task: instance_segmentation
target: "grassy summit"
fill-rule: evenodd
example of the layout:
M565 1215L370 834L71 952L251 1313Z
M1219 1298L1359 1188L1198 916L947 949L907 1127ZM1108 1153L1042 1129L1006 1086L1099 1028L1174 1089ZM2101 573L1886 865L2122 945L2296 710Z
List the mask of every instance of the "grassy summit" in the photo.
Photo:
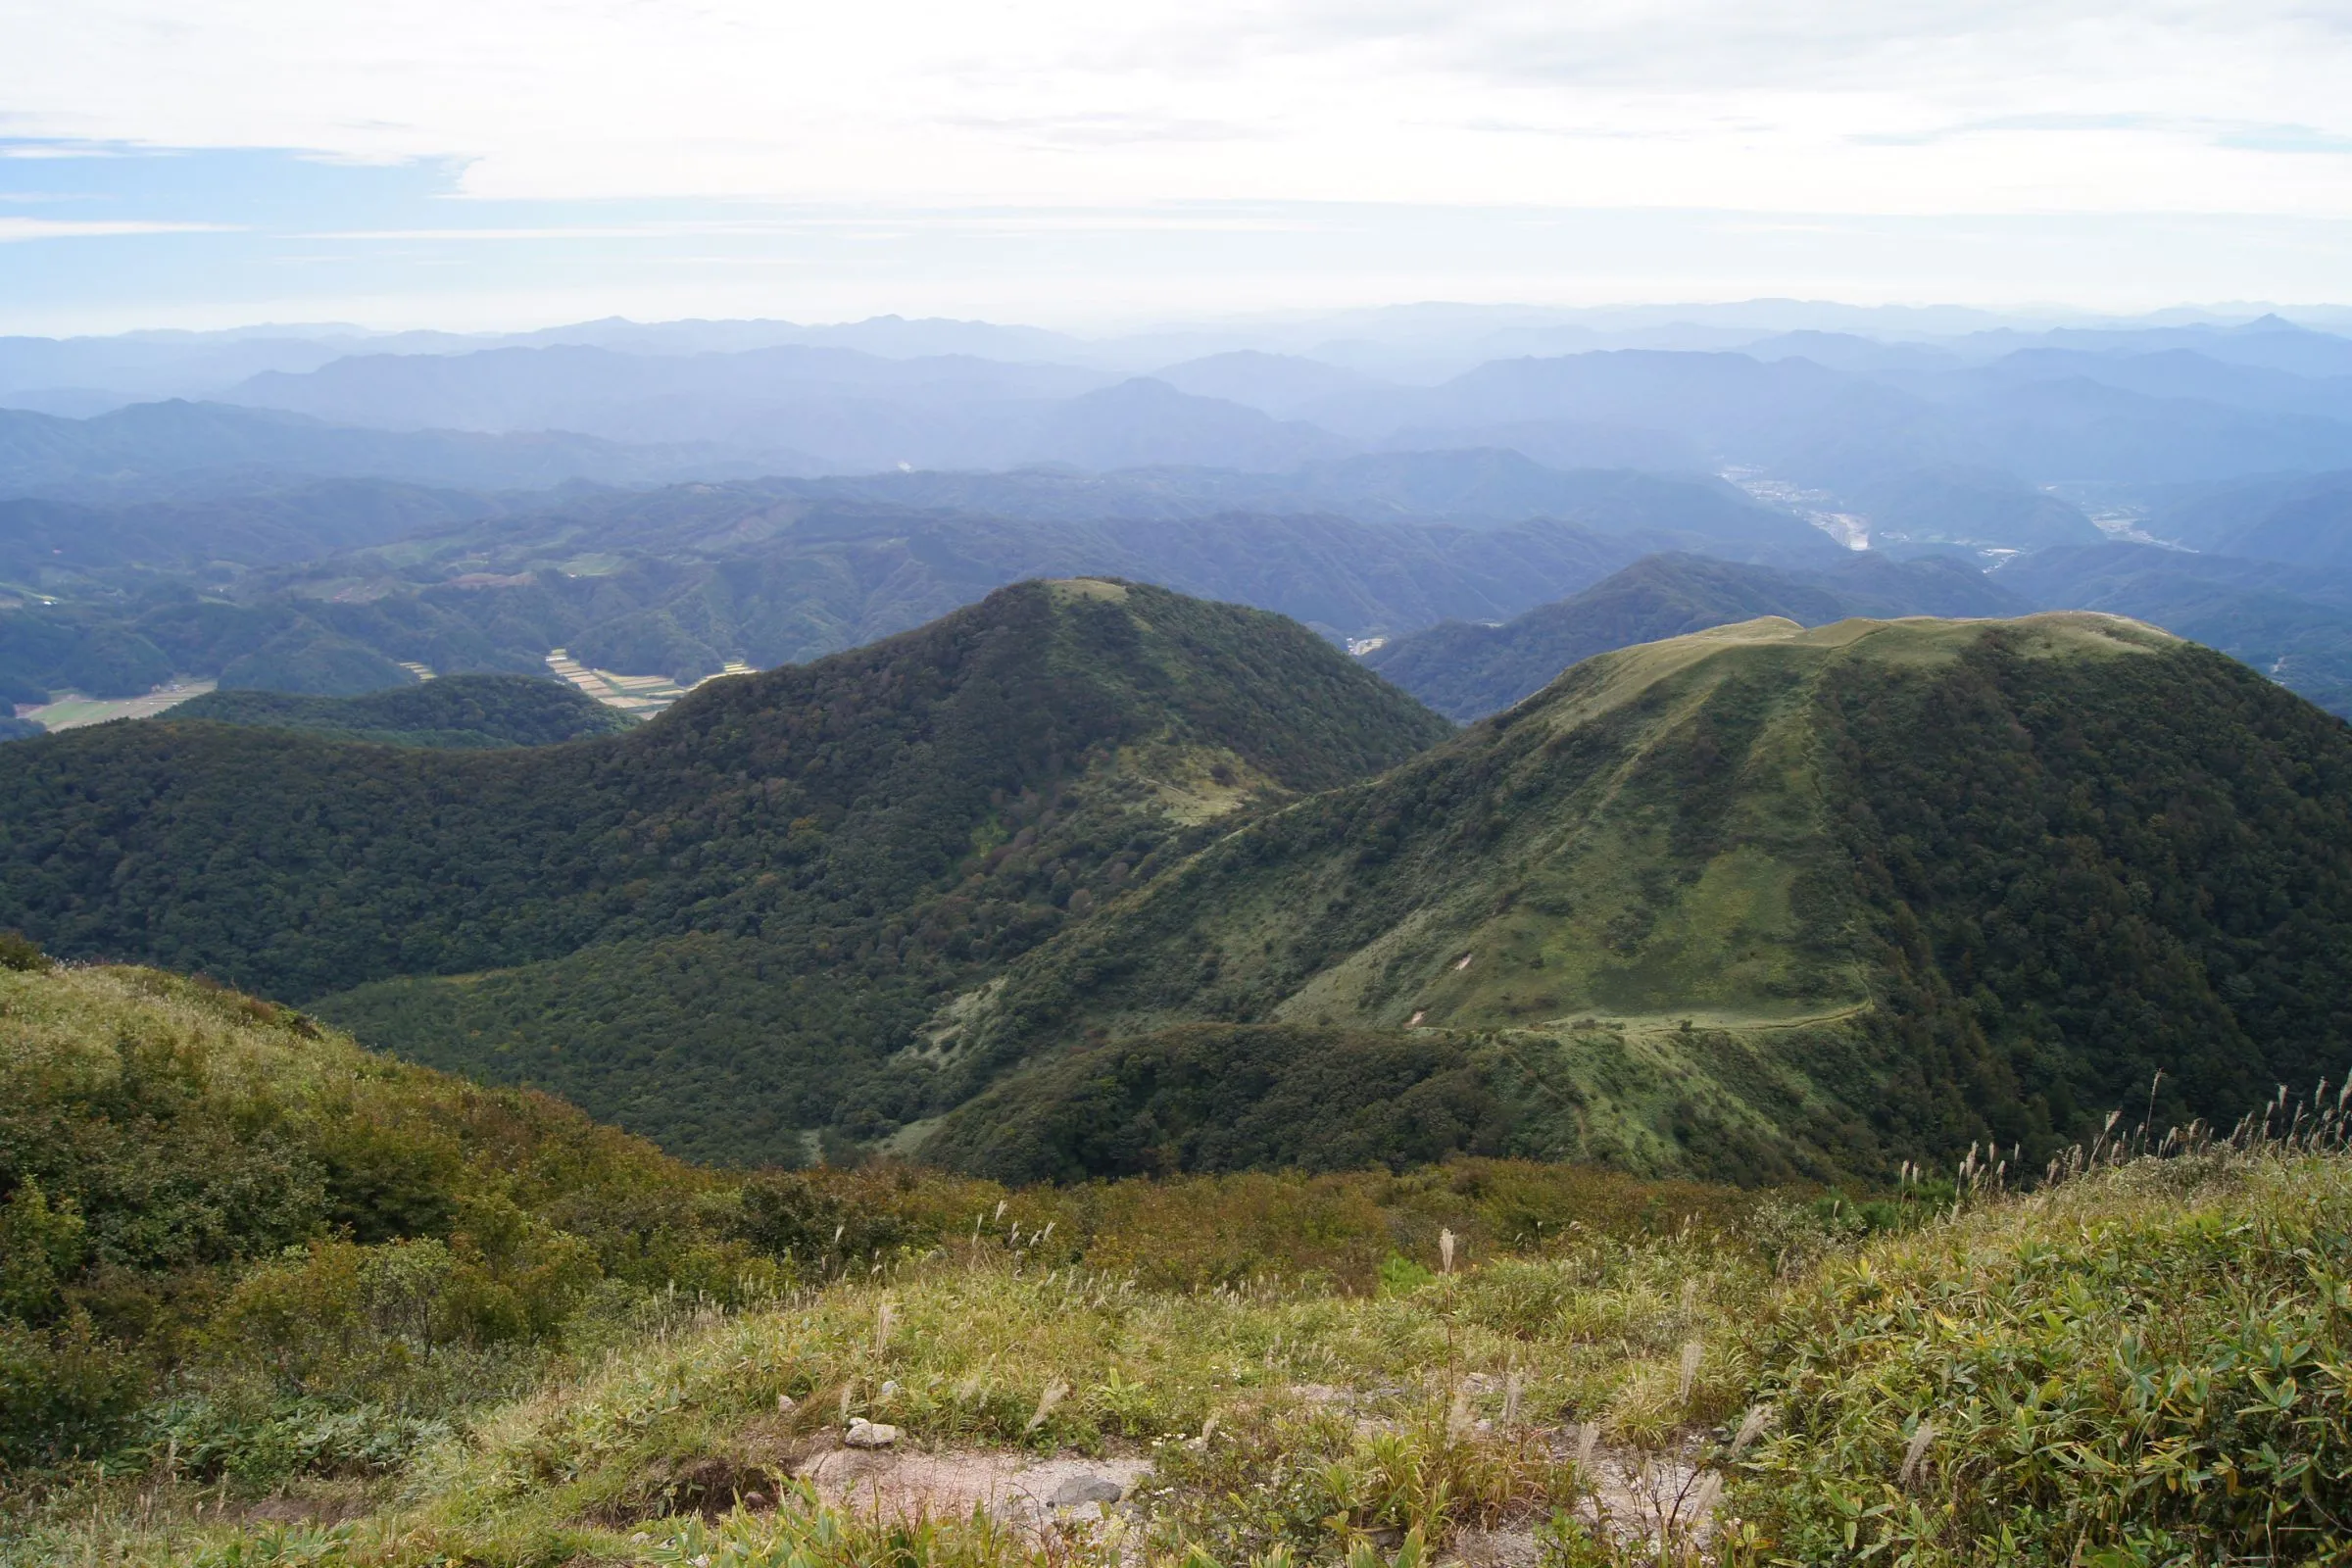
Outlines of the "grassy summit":
M1756 620L1604 655L1577 666L1541 695L1379 779L1318 796L1245 826L1167 877L1015 964L1003 984L943 1018L942 1054L981 1083L1027 1064L943 1127L930 1152L998 1175L1219 1165L1192 1135L1313 1081L1332 1057L1387 1041L1417 1054L1444 1091L1455 1144L1755 1179L1873 1169L1989 1139L2029 1159L2164 1074L2158 1108L2233 1118L2280 1082L2338 1068L2352 1023L2352 740L2342 724L2215 654L2114 616L2056 613L2004 622ZM1328 1117L1281 1118L1284 1142L1256 1157L1304 1158L1353 1112L1345 1096L1312 1095ZM1204 1095L1194 1084L1204 1052L1232 1049L1233 1027L1255 1031L1255 1075Z
M2021 613L2034 607L1973 568L1947 558L1896 563L1862 554L1826 569L1795 571L1672 553L1648 556L1579 593L1497 625L1446 621L1390 642L1365 656L1366 664L1440 711L1466 723L1501 710L1541 690L1571 665L1603 652L1763 616L1784 616L1812 627L1855 616L1997 616Z
M932 1066L901 1052L936 1005L1215 834L1231 814L1365 776L1443 737L1446 724L1289 620L1145 587L1082 579L1018 585L918 630L808 665L713 682L631 733L564 746L471 753L358 746L318 734L200 723L107 726L0 752L0 922L20 924L62 956L133 958L196 970L310 1007L406 1054L497 1081L539 1083L678 1151L718 1158L799 1160L817 1128L875 1138L932 1106Z

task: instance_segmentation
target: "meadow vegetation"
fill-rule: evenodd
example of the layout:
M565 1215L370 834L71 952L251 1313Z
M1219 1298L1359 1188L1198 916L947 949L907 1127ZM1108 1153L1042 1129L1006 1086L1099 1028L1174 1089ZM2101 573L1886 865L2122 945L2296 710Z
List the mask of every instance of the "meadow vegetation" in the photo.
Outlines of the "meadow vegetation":
M1569 1166L1470 1158L1404 1172L1246 1173L1016 1189L895 1165L723 1175L691 1169L549 1102L376 1061L296 1013L144 970L57 970L21 943L0 971L0 1038L7 1042L8 1270L0 1401L10 1423L0 1560L28 1563L800 1564L807 1568L1485 1562L2186 1564L2343 1560L2352 1544L2352 1162L2342 1154L2342 1098L2278 1102L2230 1137L2112 1133L2022 1191L1999 1155L1879 1193L1747 1192ZM856 1416L892 1423L911 1453L1126 1456L1151 1468L1123 1504L1029 1522L956 1510L877 1514L798 1475Z

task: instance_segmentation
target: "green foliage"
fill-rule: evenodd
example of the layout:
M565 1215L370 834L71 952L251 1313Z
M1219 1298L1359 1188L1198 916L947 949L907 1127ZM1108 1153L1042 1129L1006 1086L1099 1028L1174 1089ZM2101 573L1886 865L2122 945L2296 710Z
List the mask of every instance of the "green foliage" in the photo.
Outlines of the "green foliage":
M16 930L0 930L0 968L22 972L41 972L53 967L53 962L36 944Z
M762 1252L789 1261L823 1278L838 1274L854 1263L897 1252L902 1247L935 1240L935 1229L870 1201L859 1201L801 1175L769 1171L747 1179L740 1190L741 1216L734 1233Z
M143 694L172 677L174 667L167 655L146 637L98 611L68 605L35 605L0 611L0 678L11 694L9 701L44 701L50 692L72 689L93 697L129 697Z
M296 696L289 687L265 691L215 691L170 710L170 722L207 721L301 731L374 744L464 749L549 745L591 736L625 732L639 721L560 682L536 677L498 675L456 675L349 698Z
M1020 585L921 631L806 667L712 683L648 726L598 742L469 755L339 745L314 735L202 724L119 724L0 757L0 908L65 956L138 956L303 1002L377 1044L495 1081L536 1083L707 1159L796 1161L804 1130L833 1125L870 1141L971 1088L900 1052L939 1004L1212 835L1215 818L1263 798L1333 785L1396 760L1444 733L1445 724L1295 624L1149 588L1086 583Z
M658 1290L620 1301L577 1266L592 1234L558 1221L621 1200L591 1181L580 1211L546 1200L582 1172L509 1129L500 1180L460 1195L447 1237L364 1245L325 1237L236 1268L162 1397L134 1354L72 1316L41 1330L0 1319L0 1396L13 1466L48 1466L35 1485L0 1490L0 1552L24 1563L299 1561L388 1568L454 1562L900 1564L1395 1568L1496 1549L1479 1531L1528 1527L1555 1568L1912 1561L1926 1568L2341 1560L2351 1490L2352 1161L2340 1152L2341 1111L2301 1106L2292 1140L2194 1140L2182 1158L2098 1158L2091 1173L2017 1198L1974 1178L1866 1201L1800 1193L1759 1199L1584 1168L1473 1159L1404 1173L1232 1174L1018 1190L887 1165L697 1181L677 1210L725 1233L837 1241L843 1255L784 1298L745 1292L732 1305ZM1149 1454L1131 1510L1072 1514L1044 1533L964 1506L900 1509L789 1479L851 1414L898 1425L914 1475L987 1455ZM208 1054L220 1079L331 1102L339 1043L310 1040L268 1004L176 985L164 994L228 1026ZM12 1024L29 996L99 998L119 974L8 978ZM345 1521L297 1528L220 1504L279 1492L269 1511ZM479 1094L393 1068L411 1094ZM48 1199L11 1220L57 1235Z
M61 1284L76 1272L86 1252L85 1229L76 1204L70 1200L53 1206L35 1180L19 1181L0 1211L0 1312L34 1325L53 1319L62 1303Z
M2352 1494L2352 1250L2344 1224L2352 1195L2340 1158L2266 1160L2243 1172L2143 1163L2083 1191L1945 1227L1826 1266L1790 1298L1761 1348L1779 1431L1747 1460L1733 1504L1777 1540L1776 1557L1824 1565L1882 1557L1923 1564L2336 1560L2347 1547L2343 1507Z
M41 1329L0 1315L0 1471L38 1468L77 1456L104 1453L124 1435L149 1387L152 1372L134 1351L100 1335L86 1315L77 1313L64 1321Z
M362 644L304 623L222 664L218 677L220 689L311 694L322 697L355 697L415 679L398 662Z
M145 971L0 968L0 1331L6 1335L0 1459L20 1467L102 1451L128 1436L132 1414L166 1375L264 1446L231 1467L259 1486L281 1448L286 1410L377 1408L425 1421L515 1387L591 1315L677 1282L718 1294L768 1289L778 1268L705 1210L715 1182L538 1095L485 1091L368 1056L297 1013L212 986Z
M1498 1153L1506 1142L1510 1120L1469 1050L1437 1032L1404 1036L1269 1026L1196 1025L1075 1053L957 1109L924 1146L925 1158L1007 1182L1283 1167L1335 1170L1434 1163L1453 1153Z
M953 1243L1019 1271L1082 1264L1168 1290L1234 1288L1272 1278L1330 1281L1369 1293L1383 1259L1402 1250L1433 1265L1444 1230L1470 1255L1540 1246L1575 1221L1593 1235L1640 1236L1735 1218L1743 1203L1721 1190L1641 1183L1612 1173L1469 1161L1439 1171L1277 1178L1254 1174L1023 1191L887 1164L725 1178L690 1169L534 1093L488 1091L369 1056L296 1012L208 984L146 971L87 968L0 972L0 1320L6 1338L5 1462L25 1469L97 1454L135 1464L168 1453L183 1475L258 1492L301 1476L380 1472L484 1402L520 1393L560 1364L721 1303L759 1303L794 1281L866 1280ZM1019 1436L1038 1396L1035 1388L986 1409L987 1430Z
M1836 820L1883 940L1884 1005L1869 1026L1897 1070L1881 1119L1906 1144L1952 1149L1982 1135L2037 1163L2116 1104L2142 1104L2158 1072L2158 1121L2234 1120L2276 1086L2340 1071L2352 1041L2352 969L2340 960L2352 939L2352 735L2343 724L2210 651L2178 643L2151 657L2058 660L2005 630L1984 635L1954 663L1906 673L1842 670L1824 690L1825 748L1843 806Z

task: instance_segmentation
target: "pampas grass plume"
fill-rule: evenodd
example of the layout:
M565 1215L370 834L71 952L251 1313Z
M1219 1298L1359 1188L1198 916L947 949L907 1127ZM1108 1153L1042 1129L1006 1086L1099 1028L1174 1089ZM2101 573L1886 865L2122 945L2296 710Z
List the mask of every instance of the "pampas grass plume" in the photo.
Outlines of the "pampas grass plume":
M1033 1432L1043 1425L1071 1390L1066 1381L1056 1379L1044 1390L1035 1411L1024 1427L1024 1435Z
M1919 1422L1907 1446L1898 1476L1898 1486L1908 1487L1919 1468L1936 1434L1932 1423L1924 1419Z

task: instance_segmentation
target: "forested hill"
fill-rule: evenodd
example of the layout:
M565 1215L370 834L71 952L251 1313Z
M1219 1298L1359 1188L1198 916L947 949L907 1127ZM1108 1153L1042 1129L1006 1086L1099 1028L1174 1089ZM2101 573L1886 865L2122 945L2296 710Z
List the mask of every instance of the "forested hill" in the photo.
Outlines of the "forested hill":
M1171 851L1250 803L1344 784L1400 760L1446 734L1446 723L1289 620L1144 587L1093 579L1017 585L913 632L813 663L712 682L635 732L567 746L472 753L360 746L296 732L164 720L96 727L0 751L0 926L20 925L59 956L134 958L201 972L351 1021L367 1040L492 1079L536 1081L682 1152L745 1159L799 1152L802 1130L841 1124L876 1133L927 1102L920 1062L883 1068L935 1004L1164 863Z
M1826 570L1789 570L1678 553L1651 555L1566 600L1539 607L1499 626L1447 621L1389 643L1367 655L1365 663L1440 711L1464 722L1495 712L1539 691L1571 665L1603 652L1765 615L1785 616L1810 626L1851 616L1995 616L2021 614L2033 607L1968 564L1940 556L1901 563L1870 555L1853 557Z
M469 749L548 745L599 735L618 734L636 726L637 720L558 681L540 677L478 674L450 676L346 699L258 691L214 691L169 710L172 722L207 721L299 731L376 744Z
M2160 1118L2233 1120L2285 1083L2341 1073L2352 1042L2352 731L2224 656L2117 617L2060 613L2008 621L1753 621L1597 657L1529 701L1384 777L1312 799L1246 827L1127 902L1015 963L1004 984L943 1018L942 1055L987 1093L950 1118L927 1152L967 1167L1037 1177L1242 1162L1359 1142L1358 1114L1324 1094L1349 1061L1375 1059L1446 1143L1754 1179L1891 1170L1903 1157L1948 1158L1986 1139L2029 1168L2126 1102Z

